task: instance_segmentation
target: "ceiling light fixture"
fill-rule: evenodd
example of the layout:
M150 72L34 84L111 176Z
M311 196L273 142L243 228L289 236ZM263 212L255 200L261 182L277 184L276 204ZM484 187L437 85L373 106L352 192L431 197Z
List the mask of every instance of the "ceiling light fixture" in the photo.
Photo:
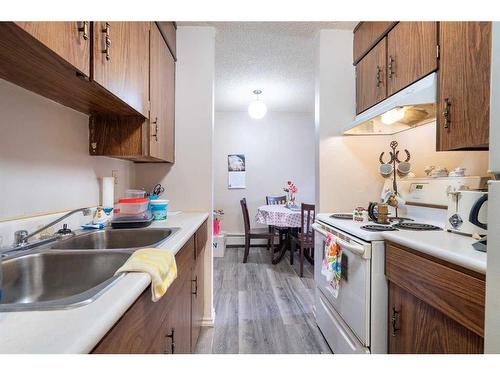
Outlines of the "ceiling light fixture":
M267 111L267 107L266 105L263 101L259 100L259 95L263 93L262 92L261 90L254 90L253 92L256 96L256 100L253 101L249 104L248 109L249 116L254 119L261 119L266 115Z

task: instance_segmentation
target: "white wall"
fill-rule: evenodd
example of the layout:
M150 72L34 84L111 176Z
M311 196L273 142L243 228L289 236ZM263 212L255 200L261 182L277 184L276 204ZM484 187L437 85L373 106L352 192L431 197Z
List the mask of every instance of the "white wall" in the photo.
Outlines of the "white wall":
M411 158L412 170L417 177L425 177L424 167L430 165L447 167L449 171L459 166L467 168L466 173L469 175L478 175L483 176L487 175L488 155L488 151L460 151L436 152L436 122L431 123L408 131L399 133L389 138L394 139L398 142L400 150L407 149L411 152Z
M421 127L393 135L385 136L342 136L341 129L353 120L355 112L355 77L352 62L352 32L341 30L322 30L317 37L316 89L316 108L315 119L317 148L316 197L320 212L350 212L357 206L366 206L369 200L378 200L383 183L382 177L378 174L379 156L382 151L389 152L389 143L393 140L398 140L400 150L406 148L411 152L412 169L418 178L424 176L423 168L428 165L440 165L452 169L458 166L466 167L469 175L486 175L488 153L484 151L472 152L435 152L436 124L432 123Z
M284 195L283 188L288 180L292 180L298 187L297 202L314 203L314 124L313 115L308 113L270 112L261 120L251 119L247 112L216 112L214 140L214 208L223 209L225 213L221 228L228 233L243 234L244 230L241 210L239 200L246 197L252 222L258 206L265 204L265 196L270 195ZM230 154L244 154L246 159L246 189L228 189L227 156Z
M176 143L175 164L148 164L136 165L136 186L150 189L157 183L161 183L166 189L165 198L170 200L169 210L202 211L212 213L213 177L212 155L213 151L213 105L215 46L215 30L211 27L178 27L177 33L176 94L176 126L175 139ZM209 218L209 239L205 254L205 319L208 325L213 320L212 295L212 285L211 218Z
M80 113L0 79L0 127L1 131L0 144L0 221L7 220L12 218L64 211L81 207L99 205L99 176L111 176L112 170L118 170L118 183L116 196L121 195L131 184L133 177L133 163L104 157L91 157L88 152L88 117Z
M385 149L387 141L384 137L364 136L348 137L342 136L341 129L348 123L352 121L355 110L355 81L354 68L352 64L352 31L342 30L321 30L317 38L316 83L316 107L315 112L316 139L317 145L316 200L320 212L344 211L349 213L357 206L361 205L366 206L369 200L373 200L379 196L383 182L382 178L378 175L378 156L381 149Z

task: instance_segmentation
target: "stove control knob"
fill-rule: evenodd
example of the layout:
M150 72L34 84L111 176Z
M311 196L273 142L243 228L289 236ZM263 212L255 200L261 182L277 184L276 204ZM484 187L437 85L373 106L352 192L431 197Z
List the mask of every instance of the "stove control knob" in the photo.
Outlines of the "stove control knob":
M463 223L463 221L459 215L457 214L453 214L449 219L449 221L452 227L455 229L459 228Z

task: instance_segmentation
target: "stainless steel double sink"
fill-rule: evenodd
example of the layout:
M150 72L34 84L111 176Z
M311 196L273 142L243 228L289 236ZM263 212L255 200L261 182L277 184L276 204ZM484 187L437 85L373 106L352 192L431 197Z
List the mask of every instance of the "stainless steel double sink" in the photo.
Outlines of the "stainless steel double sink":
M11 252L1 261L3 270L2 295L0 302L0 312L15 311L54 310L72 308L88 304L96 299L124 274L114 275L136 249L146 247L155 247L172 235L178 228L148 228L144 229L110 229L85 232L28 250Z

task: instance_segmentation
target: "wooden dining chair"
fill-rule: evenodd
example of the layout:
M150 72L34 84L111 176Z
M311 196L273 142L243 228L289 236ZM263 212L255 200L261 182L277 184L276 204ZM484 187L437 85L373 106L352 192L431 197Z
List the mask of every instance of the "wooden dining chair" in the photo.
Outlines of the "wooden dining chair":
M243 263L246 263L249 255L250 243L251 239L265 239L269 241L272 252L274 252L274 232L270 233L267 228L251 228L247 204L245 198L240 200L240 204L242 209L245 233L245 250L244 254Z
M288 228L281 228L270 225L268 226L269 230L269 233L274 233L278 235L279 237L280 245L282 242L287 240L288 232ZM286 204L287 197L285 196L266 196L266 205L273 205ZM270 248L270 241L268 241L268 251Z
M315 205L302 203L301 208L301 227L299 231L290 236L291 243L299 247L299 252L300 270L299 268L300 277L303 277L304 260L305 256L305 251L308 249L309 253L307 257L309 262L313 263L314 255L314 232L312 228L315 218ZM290 263L293 264L294 249L292 245Z

